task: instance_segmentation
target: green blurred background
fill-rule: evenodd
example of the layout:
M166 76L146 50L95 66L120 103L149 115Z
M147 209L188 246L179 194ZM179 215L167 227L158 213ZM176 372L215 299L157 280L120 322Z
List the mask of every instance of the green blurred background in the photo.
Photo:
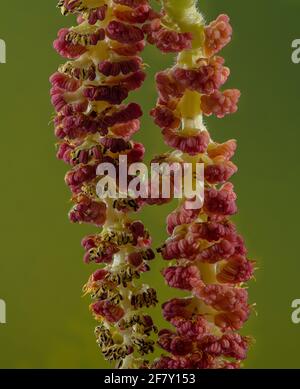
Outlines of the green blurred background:
M93 331L95 323L88 311L89 298L81 298L81 287L95 267L82 264L81 237L95 230L87 226L71 225L67 218L70 194L63 181L67 166L55 159L54 139L52 125L48 123L53 113L49 100L49 87L48 78L62 61L52 49L52 42L58 29L72 23L72 18L63 18L55 7L56 0L5 2L1 5L0 36L7 43L7 63L0 65L1 181L1 252L0 297L7 302L7 325L0 325L0 368L94 368L107 366L96 346ZM214 138L219 141L234 138L238 139L239 148L235 160L240 170L234 181L236 187L240 212L236 220L241 231L245 235L251 257L258 259L257 281L250 284L251 302L256 302L258 315L253 314L244 332L257 338L245 367L254 368L299 368L300 325L291 324L291 301L300 297L299 228L299 203L300 185L298 181L300 133L298 128L300 95L300 66L291 62L291 42L300 36L299 14L300 6L299 0L258 0L246 1L224 0L201 1L200 6L209 22L221 12L230 14L235 33L232 43L223 53L232 72L228 87L239 87L243 94L238 113L222 120L211 119L207 121ZM142 102L146 114L153 106L157 97L153 80L154 73L172 63L172 57L160 55L156 49L146 48L144 59L151 65L146 85L135 97ZM153 235L155 248L165 239L165 218L171 206L146 209L141 216ZM147 161L154 154L166 150L159 131L145 114L142 129L136 139L143 141L147 147ZM152 264L152 272L145 277L158 289L161 303L176 292L163 286L163 280L159 272L164 264L159 257ZM163 325L159 308L153 311L158 324Z

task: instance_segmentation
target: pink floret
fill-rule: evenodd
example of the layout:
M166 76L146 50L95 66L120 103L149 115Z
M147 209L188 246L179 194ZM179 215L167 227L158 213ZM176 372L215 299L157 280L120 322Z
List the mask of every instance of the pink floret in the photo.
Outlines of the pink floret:
M225 116L229 114L235 113L238 109L237 105L241 95L240 91L236 89L229 89L223 92L219 91L215 91L212 95L206 95L202 96L201 103L201 107L205 115L209 116L213 114L214 115L219 118L223 118Z
M229 22L230 20L227 15L222 14L218 16L218 18L205 28L205 47L207 56L212 56L221 50L230 42L232 35L232 28Z

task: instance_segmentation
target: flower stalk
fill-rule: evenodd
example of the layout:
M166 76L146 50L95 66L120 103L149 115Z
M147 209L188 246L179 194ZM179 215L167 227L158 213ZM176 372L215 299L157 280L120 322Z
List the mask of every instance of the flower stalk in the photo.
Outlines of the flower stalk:
M177 60L174 66L158 73L156 79L159 96L156 107L150 112L155 122L162 130L165 143L175 150L158 157L171 165L175 161L204 164L204 200L201 208L194 210L187 207L189 199L185 198L180 201L178 207L168 216L167 227L169 238L159 250L166 261L171 261L170 266L162 271L168 286L189 292L187 298L173 298L163 305L164 318L174 326L173 330L166 329L159 332L159 346L169 353L155 361L153 367L170 369L181 368L237 368L246 357L250 339L237 333L248 318L251 310L245 283L253 277L255 263L247 258L247 251L242 237L229 217L237 213L236 198L233 185L228 181L238 168L231 160L236 150L236 140L230 140L221 144L213 141L205 125L205 117L212 115L221 118L228 114L236 112L240 93L237 89L220 90L230 75L229 69L224 66L224 59L216 54L231 40L232 31L228 16L221 15L209 25L205 25L204 19L196 7L197 0L162 0L162 11L160 17L148 23L145 29L149 41L163 51L177 53ZM200 178L194 175L195 182Z
M61 29L54 43L56 51L68 60L51 78L51 99L56 111L55 122L55 135L59 139L57 157L71 166L71 170L66 174L65 181L71 190L74 206L68 215L72 223L89 223L102 228L100 232L83 239L82 244L85 250L84 263L95 263L101 265L91 276L84 288L84 294L90 294L93 300L90 309L98 323L95 332L98 344L105 358L109 361L114 361L117 368L136 368L147 366L145 355L153 352L154 342L151 338L156 329L150 316L146 313L145 309L155 305L157 301L155 290L139 281L141 274L149 270L149 261L155 257L150 247L151 239L142 222L130 218L129 213L140 209L141 203L133 198L124 198L113 199L98 197L97 184L102 177L97 174L97 166L103 162L112 163L118 171L119 156L127 156L128 164L142 161L145 152L143 144L134 142L131 138L139 130L142 111L137 103L124 103L130 92L141 87L145 77L143 62L139 54L145 46L142 24L153 19L155 14L151 9L147 0L60 0L58 5L63 15L74 14L77 19L77 26Z

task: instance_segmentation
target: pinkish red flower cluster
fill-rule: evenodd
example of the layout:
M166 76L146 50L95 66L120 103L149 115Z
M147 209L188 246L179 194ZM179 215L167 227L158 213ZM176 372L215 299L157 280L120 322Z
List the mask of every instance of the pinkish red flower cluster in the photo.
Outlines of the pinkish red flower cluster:
M180 103L186 91L197 91L201 96L201 110L207 117L214 113L219 119L228 114L236 112L240 93L237 89L232 89L221 92L219 89L226 81L230 73L229 69L224 66L224 58L214 55L230 41L232 30L229 24L229 18L222 14L219 18L205 29L205 50L209 55L204 58L199 58L195 67L187 69L176 65L172 68L158 73L156 77L156 81L159 94L157 105L151 112L155 122L163 131L163 136L166 143L170 146L192 155L202 153L206 150L209 140L207 133L187 133L181 131L180 108Z
M222 92L219 90L226 81L231 71L224 65L224 59L215 55L231 40L232 30L227 15L222 15L203 30L203 45L199 59L195 61L195 52L190 52L195 65L188 64L183 66L183 56L174 67L158 73L156 79L159 96L157 106L151 112L155 122L161 129L166 144L178 150L175 157L183 162L192 161L204 164L205 189L203 206L199 209L191 209L187 206L190 199L183 200L167 219L167 230L170 236L163 246L159 249L164 259L173 263L162 272L166 282L170 287L190 292L191 298L174 298L163 305L164 318L174 326L174 330L163 330L159 332L159 344L170 356L164 355L153 364L155 368L173 369L180 368L237 368L246 357L250 338L241 336L237 332L248 318L250 313L248 294L243 285L253 277L255 262L247 259L247 251L243 239L229 218L237 212L236 199L233 186L228 181L237 170L236 165L231 161L236 149L236 143L233 139L220 145L212 140L202 121L202 114L209 116L213 114L220 118L236 111L240 92L234 89ZM172 153L163 157L172 163ZM186 58L190 53L186 50Z
M97 166L103 162L111 162L116 168L119 177L118 161L120 155L127 156L129 164L142 161L144 154L144 146L132 140L132 136L139 130L142 111L138 104L124 102L131 91L140 88L145 78L144 66L139 54L145 46L143 24L152 20L154 14L146 0L123 0L103 1L97 8L94 0L60 0L59 6L64 15L71 13L76 15L78 24L74 27L61 29L53 46L59 54L71 60L61 66L57 72L51 76L51 99L56 112L55 121L55 134L59 140L57 157L72 167L66 175L65 180L71 191L74 205L69 214L72 223L89 223L103 228L101 232L83 239L82 244L85 250L84 261L90 263L104 264L104 268L97 270L90 278L85 287L85 292L90 294L94 301L90 307L99 324L96 330L97 341L106 359L117 362L118 367L138 367L144 365L143 356L153 351L153 341L150 337L151 332L156 330L150 318L142 313L143 308L157 304L156 291L146 285L139 286L134 283L142 273L149 270L149 261L155 257L150 247L151 238L141 222L129 220L127 213L131 211L138 211L140 204L132 198L111 200L98 197L96 189L100 178L97 174Z
M161 15L153 13L151 22L145 25L143 29L147 36L147 40L150 44L154 44L160 50L165 53L174 53L179 52L186 49L190 49L192 46L192 33L181 33L163 26L161 22Z
M149 233L140 221L132 221L127 214L146 204L163 204L171 200L162 198L162 177L156 183L157 198L149 199L136 198L110 199L98 195L97 190L100 179L97 168L101 162L110 163L116 168L116 190L120 182L119 156L127 156L128 164L142 161L145 150L143 144L132 141L132 136L139 130L142 111L138 104L125 102L130 92L139 89L145 80L144 64L139 54L144 49L146 40L165 53L178 53L177 63L171 68L157 73L156 82L159 96L156 107L150 112L154 121L161 129L165 143L176 150L155 158L156 162L192 164L194 169L197 163L204 164L204 201L200 209L189 209L191 198L184 198L167 219L168 240L159 250L166 261L173 261L161 272L169 286L189 293L189 297L172 299L163 304L163 317L173 325L174 330L164 329L159 332L158 344L167 353L153 363L151 367L172 369L181 368L237 368L246 357L250 339L236 333L249 317L250 307L244 283L253 277L255 262L249 259L243 239L230 219L237 211L235 191L229 180L238 169L231 160L236 150L236 143L233 139L221 144L213 141L203 122L203 115L221 117L236 112L240 93L237 89L220 90L231 74L223 58L217 55L222 48L230 42L232 34L228 16L222 15L206 27L196 7L196 0L187 1L182 8L176 0L161 0L164 8L161 13L153 12L147 0L104 0L98 3L93 0L58 0L62 13L77 15L76 27L60 29L54 47L58 53L69 60L51 78L51 99L56 112L54 123L58 146L57 156L71 167L64 180L72 192L73 207L68 215L72 223L89 223L102 228L101 232L85 237L82 242L85 263L94 263L102 266L91 275L83 290L94 299L89 308L99 323L95 332L99 346L106 360L117 362L117 367L128 368L149 367L149 362L144 360L144 355L153 352L154 346L151 334L157 331L151 318L142 311L158 303L155 290L147 285L140 285L135 281L149 269L149 261L154 259ZM171 199L178 186L171 175ZM193 174L194 184L200 178Z

